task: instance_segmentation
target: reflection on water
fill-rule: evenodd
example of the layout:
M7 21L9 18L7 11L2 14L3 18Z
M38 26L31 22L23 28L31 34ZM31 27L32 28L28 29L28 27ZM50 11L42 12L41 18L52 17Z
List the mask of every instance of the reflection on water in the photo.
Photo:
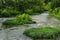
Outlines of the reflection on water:
M48 15L48 12L45 12L45 13L38 15L31 16L33 20L37 22L36 24L28 24L24 25L16 26L12 28L4 29L1 28L3 22L8 19L9 20L10 19L14 19L12 18L0 18L0 27L2 30L0 32L0 40L33 40L33 39L28 37L24 35L23 36L23 32L27 29L31 28L35 28L43 26L47 26L45 25L50 26L52 26L57 27L55 26L60 26L59 23L60 25L60 21L56 20L58 19L53 18L47 19ZM44 40L45 40L45 39L44 38ZM51 40L52 40L52 39L51 38ZM58 40L59 40L59 39L58 38Z

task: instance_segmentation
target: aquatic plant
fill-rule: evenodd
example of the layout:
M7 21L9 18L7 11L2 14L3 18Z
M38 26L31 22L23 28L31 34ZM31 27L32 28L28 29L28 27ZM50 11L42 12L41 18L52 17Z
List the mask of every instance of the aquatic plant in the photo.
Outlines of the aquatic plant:
M27 14L23 14L21 15L17 15L16 18L17 19L7 20L4 22L2 23L5 25L18 25L27 24L36 23L36 22L31 20L33 19Z
M52 39L57 38L60 33L60 29L51 27L43 27L39 28L33 28L25 30L23 34L34 39Z

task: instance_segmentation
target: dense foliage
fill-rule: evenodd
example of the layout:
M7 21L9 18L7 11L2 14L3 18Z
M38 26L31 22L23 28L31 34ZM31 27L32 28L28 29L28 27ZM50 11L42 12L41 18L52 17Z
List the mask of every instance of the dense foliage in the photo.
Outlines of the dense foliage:
M60 7L56 8L52 10L50 10L50 16L54 17L60 20Z
M0 17L8 17L13 16L11 17L18 15L20 12L16 10L8 9L3 9L1 13L0 12Z
M25 30L24 34L27 36L28 36L34 39L52 39L57 38L60 32L60 29L51 27L43 27L39 28L34 28Z
M43 2L39 2L42 0L1 0L2 4L1 2L1 10L2 8L1 12L1 16L5 16L5 17L8 16L13 16L11 15L15 16L17 14L24 14L22 13L33 14L40 13L44 11L42 5L43 7L43 4L44 0L41 1ZM15 12L16 12L16 13L15 14ZM8 15L6 15L6 14L7 14Z
M31 17L27 14L21 14L23 15L19 15L15 18L17 19L7 20L4 22L3 21L3 25L21 25L26 24L37 23L34 21L32 21Z
M18 14L24 14L22 13L31 14L29 15L34 14L38 14L44 12L46 10L54 9L55 8L60 7L60 0L0 0L0 17L4 17L15 16Z

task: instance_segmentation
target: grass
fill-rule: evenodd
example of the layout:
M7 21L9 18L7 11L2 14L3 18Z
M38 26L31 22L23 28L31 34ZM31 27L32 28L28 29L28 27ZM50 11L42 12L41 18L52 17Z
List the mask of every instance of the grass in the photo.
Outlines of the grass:
M40 28L33 28L25 30L23 34L34 39L52 39L57 38L60 32L60 30L58 28L46 27L42 27Z
M21 14L23 15L19 15L15 18L17 19L7 20L4 22L3 21L3 25L19 25L28 24L37 23L34 21L32 21L31 17L27 14Z

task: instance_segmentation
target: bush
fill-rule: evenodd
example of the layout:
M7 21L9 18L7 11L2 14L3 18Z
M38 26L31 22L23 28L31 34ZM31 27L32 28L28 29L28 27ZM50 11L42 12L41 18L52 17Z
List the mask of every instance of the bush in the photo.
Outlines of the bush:
M46 9L44 10L50 10L52 6L52 2L47 2L49 3L45 4L44 8Z
M17 19L8 20L2 23L5 25L19 25L26 24L37 23L33 21L32 21L31 17L27 14L21 14L23 15L19 15L15 18Z
M3 9L1 15L1 17L5 17L14 16L17 14L21 12L21 13L25 13L33 15L31 14L38 14L44 12L44 9L46 11L52 9L57 8L55 7L60 7L60 0L41 0L43 1L39 0L3 0L5 1L0 0L0 9ZM10 9L13 9L11 10L8 8L6 7L14 7ZM7 9L6 10L6 8L7 8ZM8 11L7 12L7 10L8 10ZM14 10L14 11L13 12L13 10ZM7 14L7 15L6 16L6 14ZM20 11L20 12L19 12L19 11Z
M16 19L20 21L26 20L27 21L32 21L32 18L27 14L23 14L21 15L17 15Z
M30 14L30 15L34 14L33 10L31 9L26 9L25 12L26 14Z
M43 7L42 7L43 6L44 0L41 1L41 0L6 0L6 4L5 5L9 6L9 7L14 7L14 9L18 10L18 11L20 11L21 13L27 13L27 14L31 14L32 15L32 14L37 14L37 13L35 13L35 11L39 13L41 12L44 11L42 10ZM33 12L34 9L36 10ZM33 6L35 6L34 8ZM42 7L42 8L39 7ZM41 10L40 10L41 9Z
M10 9L3 9L1 12L1 16L0 17L6 17L15 16L19 14L20 12L16 10Z
M59 33L60 33L60 29L56 28L48 27L42 27L40 28L34 28L25 30L23 34L25 34L25 35L30 37L34 39L52 39L57 38Z
M50 16L52 16L60 20L60 7L58 8L56 8L50 11Z
M42 7L40 6L33 6L34 8L33 7L34 13L38 14L36 13L40 13L39 14L45 11L44 10L43 5Z

